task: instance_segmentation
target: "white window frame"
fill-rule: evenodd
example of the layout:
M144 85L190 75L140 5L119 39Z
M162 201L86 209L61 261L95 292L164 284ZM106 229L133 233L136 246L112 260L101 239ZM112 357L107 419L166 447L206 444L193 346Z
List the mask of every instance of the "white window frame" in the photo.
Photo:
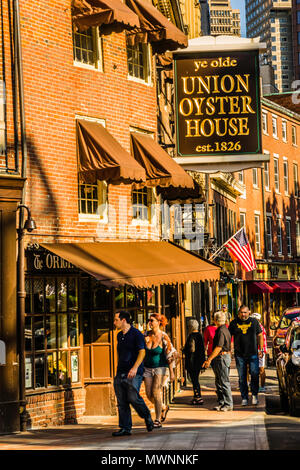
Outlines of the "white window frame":
M294 125L293 124L291 128L292 136L292 144L293 146L297 146L297 127Z
M289 172L288 159L285 157L283 157L283 173L284 191L285 195L289 195Z
M246 211L244 211L240 210L240 215L239 213L240 219L240 227L241 227L245 226L246 228ZM241 218L245 221L243 223L242 225Z
M278 255L282 255L282 229L281 220L281 216L277 216L277 228L276 226L277 241ZM280 236L277 235L280 233Z
M293 187L294 195L295 197L299 197L299 187L298 170L298 164L294 162L293 163ZM296 173L295 171L296 168Z
M258 255L261 253L261 249L260 228L260 213L256 212L255 211L254 220L255 238L255 243L256 255Z
M103 59L102 44L102 40L99 32L99 28L95 27L92 27L92 36L94 51L93 50L94 56L94 65L85 63L73 57L73 62L74 66L88 69L96 71L103 72ZM74 36L76 32L73 28L73 54L75 47L74 40ZM78 34L84 34L84 32L78 32Z
M258 188L258 173L257 168L253 168L252 170L253 186L253 187Z
M268 113L263 111L262 112L262 129L264 134L267 135L268 135Z
M279 155L274 154L273 163L274 161L274 184L275 192L278 193L280 192L280 187L279 170ZM276 166L277 168L277 173L275 170ZM276 174L277 176L277 181L276 178ZM276 161L276 165L275 163Z
M286 120L282 120L282 138L283 142L287 143L287 122Z
M291 218L287 216L286 217L286 236L287 252L288 256L291 256L292 254L292 248L291 231ZM289 226L289 231L288 229Z
M78 220L81 222L88 222L95 221L100 222L105 224L108 223L108 185L106 181L97 180L98 192L98 205L97 212L92 214L80 212L78 207ZM106 127L106 120L99 118L95 118L87 116L75 115L75 120L79 119L89 121L96 122ZM78 182L78 191L79 189L80 182ZM78 202L79 200L79 194L78 196Z
M152 79L152 60L151 45L148 43L139 43L138 45L134 46L126 45L127 60L128 72L127 76L128 80L134 81L140 83L145 84L149 86L153 86ZM128 47L136 48L140 46L141 44L142 50L143 59L145 63L143 66L144 72L144 78L142 79L133 75L132 76L129 72L128 59Z
M300 257L300 222L299 218L296 222L296 253L297 257Z
M264 162L263 175L264 173L264 182L265 188L268 192L270 189L270 171L269 162ZM267 183L266 181L267 178Z
M271 214L266 216L266 226L267 230L266 232L267 244L267 248L266 246L269 255L272 255L273 251L272 252L273 247L272 240L272 216ZM270 227L270 232L269 230ZM270 250L269 248L270 246Z
M274 138L278 139L278 120L277 116L273 115L272 116L272 134Z

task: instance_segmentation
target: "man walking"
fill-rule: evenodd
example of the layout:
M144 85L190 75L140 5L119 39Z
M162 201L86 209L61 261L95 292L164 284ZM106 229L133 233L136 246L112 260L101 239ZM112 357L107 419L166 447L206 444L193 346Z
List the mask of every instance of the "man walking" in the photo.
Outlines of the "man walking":
M252 405L258 405L259 375L259 359L262 355L263 345L263 334L259 323L255 318L251 318L249 309L246 305L242 305L239 309L238 318L232 320L229 326L229 330L234 339L234 352L239 378L239 386L242 399L242 405L244 406L248 405L248 394L247 371L247 366L249 365L251 380L250 388L252 395Z
M214 320L217 327L213 341L213 349L211 354L201 367L207 368L211 365L215 375L215 381L218 404L214 409L218 411L226 412L233 410L233 402L229 377L231 358L231 336L226 324L227 318L225 313L221 311L214 313Z
M118 403L119 419L119 425L120 429L112 434L115 437L127 435L131 435L132 421L130 406L131 404L140 417L144 419L148 431L152 431L154 426L150 412L143 399L139 393L143 378L143 373L144 369L143 362L145 355L145 342L144 337L140 331L130 325L130 313L122 311L115 314L114 323L115 327L121 330L117 336L118 365L117 369L117 373L114 379L114 387Z

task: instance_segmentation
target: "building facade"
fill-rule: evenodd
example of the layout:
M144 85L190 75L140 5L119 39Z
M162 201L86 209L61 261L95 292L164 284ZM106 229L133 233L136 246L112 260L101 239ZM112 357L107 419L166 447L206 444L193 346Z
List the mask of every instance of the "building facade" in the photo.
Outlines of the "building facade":
M298 0L292 0L292 36L293 58L293 63L294 67L293 80L300 80L300 55L299 57L300 51L300 4Z
M274 71L275 84L279 92L285 92L290 91L293 78L293 59L292 36L292 1L286 1L257 2L256 0L246 0L246 21L247 37L260 37L261 41L266 43L267 48L267 52L261 55L261 63L266 65L271 65Z
M210 16L210 23L211 35L215 36L220 35L241 36L240 15L240 9L233 9L231 6L230 0L209 0Z

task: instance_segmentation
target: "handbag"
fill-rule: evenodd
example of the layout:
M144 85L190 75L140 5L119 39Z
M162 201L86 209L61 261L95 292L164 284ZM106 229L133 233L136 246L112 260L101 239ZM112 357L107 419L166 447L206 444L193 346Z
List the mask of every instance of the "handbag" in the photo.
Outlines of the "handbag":
M180 357L179 353L173 345L170 339L166 333L163 333L163 340L162 338L164 352L168 363L171 368L175 369L177 364L178 364Z

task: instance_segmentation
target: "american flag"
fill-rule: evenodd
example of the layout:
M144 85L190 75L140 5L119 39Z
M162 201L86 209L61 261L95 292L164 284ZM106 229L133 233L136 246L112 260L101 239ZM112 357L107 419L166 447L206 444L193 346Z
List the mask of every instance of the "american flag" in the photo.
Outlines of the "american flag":
M240 262L247 272L257 269L257 266L253 254L251 247L249 242L244 228L243 228L235 234L232 238L227 241L224 245L233 256Z

